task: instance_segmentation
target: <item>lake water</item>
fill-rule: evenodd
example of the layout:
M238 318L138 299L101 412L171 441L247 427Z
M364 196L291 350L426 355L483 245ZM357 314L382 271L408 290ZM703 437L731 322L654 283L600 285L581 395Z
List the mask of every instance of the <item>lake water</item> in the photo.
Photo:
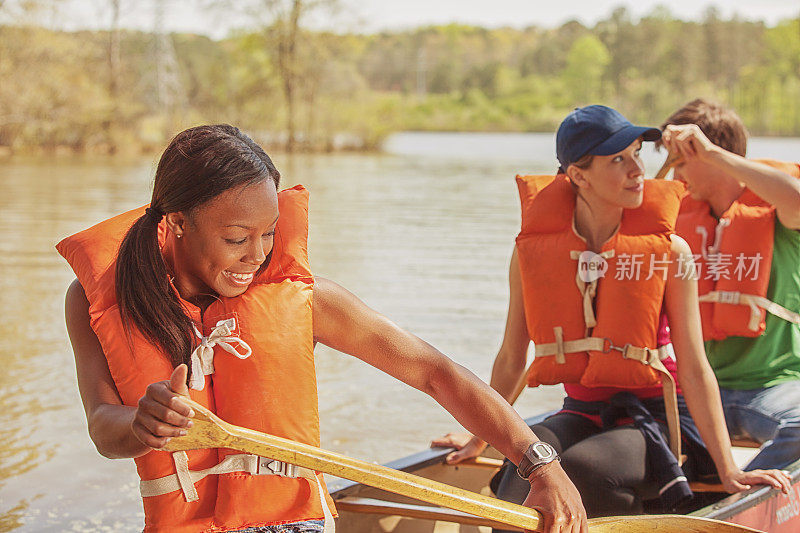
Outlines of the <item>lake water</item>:
M388 139L384 154L274 156L287 187L302 182L311 192L310 254L315 274L337 281L377 309L487 380L503 331L507 301L507 267L519 223L518 202L513 176L517 173L549 173L555 169L552 134L461 134L403 133ZM108 216L148 202L155 159L38 158L0 162L0 306L5 310L0 323L0 531L140 531L143 523L133 461L102 459L90 442L76 384L74 364L63 320L63 293L74 276L52 247L58 240ZM450 415L429 398L349 356L319 346L316 351L323 447L369 461L385 462L423 449L431 438L459 427ZM752 139L750 156L800 160L800 139ZM559 406L562 395L561 386L528 390L516 405L523 416ZM664 156L647 150L644 155L649 176L654 174Z

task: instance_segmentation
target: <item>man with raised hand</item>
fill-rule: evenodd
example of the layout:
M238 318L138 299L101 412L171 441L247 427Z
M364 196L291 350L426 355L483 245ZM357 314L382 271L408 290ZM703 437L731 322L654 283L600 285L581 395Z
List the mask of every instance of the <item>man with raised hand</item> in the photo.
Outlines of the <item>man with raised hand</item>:
M707 356L718 379L728 429L732 437L748 438L765 445L745 469L783 468L800 458L800 257L800 166L793 163L746 160L747 133L740 118L731 110L713 102L699 99L686 104L671 115L662 126L664 133L662 140L672 156L680 157L674 171L675 178L685 182L689 195L683 200L676 230L692 247L700 301L700 311Z

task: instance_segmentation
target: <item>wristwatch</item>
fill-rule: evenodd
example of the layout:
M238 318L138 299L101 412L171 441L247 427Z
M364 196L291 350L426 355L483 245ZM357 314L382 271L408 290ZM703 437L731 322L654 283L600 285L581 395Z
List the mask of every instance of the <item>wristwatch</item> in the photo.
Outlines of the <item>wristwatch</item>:
M536 469L552 462L560 459L555 449L549 444L543 441L538 441L531 444L524 453L517 469L517 474L526 481Z

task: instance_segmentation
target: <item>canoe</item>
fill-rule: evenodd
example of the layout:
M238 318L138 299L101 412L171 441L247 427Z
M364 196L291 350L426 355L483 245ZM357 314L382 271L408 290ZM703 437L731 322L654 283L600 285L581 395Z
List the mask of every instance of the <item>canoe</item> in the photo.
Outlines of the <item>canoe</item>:
M328 489L335 501L338 512L337 530L349 533L488 533L494 524L484 519L460 512L432 506L358 483L332 478L328 483ZM712 485L697 485L697 509L688 516L716 519L772 533L800 533L800 460L788 467L792 480L792 490L788 496L768 487L755 487L748 491L734 495L718 492L719 488ZM490 496L488 485L500 462L501 456L491 448L472 463L464 465L447 465L443 460L452 449L437 448L425 450L407 457L390 462L386 466ZM735 446L734 453L737 460L745 461L754 450ZM547 413L527 419L529 425L537 423L552 413Z

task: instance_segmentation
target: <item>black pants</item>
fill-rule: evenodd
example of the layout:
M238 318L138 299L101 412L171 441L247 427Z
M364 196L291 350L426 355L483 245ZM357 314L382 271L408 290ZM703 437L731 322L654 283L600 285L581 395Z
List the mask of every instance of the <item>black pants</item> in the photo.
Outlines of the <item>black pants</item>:
M552 445L561 457L561 465L580 493L589 517L638 514L642 512L642 495L654 496L656 485L648 480L645 440L641 432L630 425L603 431L585 417L569 413L559 413L532 427L535 434L542 440ZM494 479L495 493L499 499L521 504L530 490L530 484L517 475L515 467L509 461ZM667 434L666 428L662 427L662 433ZM493 530L498 533L506 530Z

